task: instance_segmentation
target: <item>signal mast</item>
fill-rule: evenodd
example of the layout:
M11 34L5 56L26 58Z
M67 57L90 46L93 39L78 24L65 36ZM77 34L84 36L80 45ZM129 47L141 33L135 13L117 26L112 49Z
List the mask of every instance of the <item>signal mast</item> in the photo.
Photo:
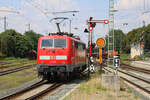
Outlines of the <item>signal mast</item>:
M110 21L106 19L104 20L93 20L93 17L90 17L90 19L86 21L88 23L89 27L88 26L89 30L89 32L88 29L84 29L86 30L83 32L87 32L89 33L89 39L88 43L89 47L89 53L88 60L89 72L94 72L95 70L95 68L93 64L94 61L92 55L92 50L93 46L95 46L92 42L92 34L93 30L96 25L96 23L101 23L108 24L109 22ZM101 65L101 67L102 67L102 66Z

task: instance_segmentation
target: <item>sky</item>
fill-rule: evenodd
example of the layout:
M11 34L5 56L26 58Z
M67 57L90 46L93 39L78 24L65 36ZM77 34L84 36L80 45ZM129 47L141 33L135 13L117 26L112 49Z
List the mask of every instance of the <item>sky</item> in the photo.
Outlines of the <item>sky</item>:
M14 29L18 32L23 33L28 30L28 25L29 23L31 25L31 29L36 32L41 34L46 35L49 33L58 31L57 30L56 25L55 26L56 21L49 21L53 18L58 17L66 17L70 19L65 21L61 23L61 30L69 32L69 24L71 19L71 30L75 35L79 35L81 39L85 42L87 42L88 38L88 34L84 33L84 29L89 27L86 23L86 19L87 21L91 15L95 20L101 20L108 19L109 17L109 12L108 14L109 6L109 0L0 0L0 10L7 10L16 11L20 14L16 13L4 12L0 11L0 32L4 32L4 22L3 17L6 16L7 20L7 29ZM142 12L150 11L150 0L115 0L115 9L118 11L114 13L115 30L116 29L121 29L125 34L133 29L144 26L143 25L143 19L146 23L146 25L150 24L150 12L148 13L144 13ZM96 42L97 38L104 37L108 32L108 25L102 24L97 24L93 32L93 40ZM76 12L74 17L72 13L54 14L51 12L71 11L73 10L79 11L77 14ZM123 24L126 23L128 24Z

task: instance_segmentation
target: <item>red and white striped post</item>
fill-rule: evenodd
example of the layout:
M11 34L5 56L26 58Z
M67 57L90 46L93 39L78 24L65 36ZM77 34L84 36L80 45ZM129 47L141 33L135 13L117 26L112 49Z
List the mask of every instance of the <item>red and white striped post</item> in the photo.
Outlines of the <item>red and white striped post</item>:
M92 56L92 33L93 29L92 24L90 24L89 29L90 33L89 34L89 41L90 39L89 44L89 56Z

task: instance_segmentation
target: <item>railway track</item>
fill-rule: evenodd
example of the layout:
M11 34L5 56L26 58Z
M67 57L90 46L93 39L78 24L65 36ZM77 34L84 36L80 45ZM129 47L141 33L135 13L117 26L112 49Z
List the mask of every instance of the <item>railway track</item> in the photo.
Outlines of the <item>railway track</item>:
M38 89L39 91L42 86L45 87L43 86L48 84L46 84L48 82L46 81L41 81L37 83L36 83L31 86L24 89L25 90L20 91L8 96L1 98L0 99L1 100L9 100L14 99L21 100L19 99L28 100L33 100L41 98L48 93L50 93L57 89L59 87L63 85L63 83L57 83L49 84L48 85L46 88L36 93L34 93L35 89L37 91ZM31 94L30 92L31 92L33 91L33 94ZM26 95L28 94L29 94L29 92L30 94L31 95Z
M16 68L4 71L0 71L0 76L6 75L9 74L20 71L26 69L28 69L36 65L37 64L31 64L33 65L28 65Z
M28 60L27 59L23 59L19 60L21 59L18 60L14 59L16 60L12 59L13 60L9 59L11 60L0 60L0 64L7 64L14 63L19 61L20 62L28 62Z
M26 100L34 100L39 98L46 94L51 92L55 90L59 87L63 85L63 83L55 83L53 84L46 89L30 97L25 99Z
M148 80L143 77L132 74L127 72L120 69L118 69L118 74L121 78L122 79L134 86L139 89L141 89L139 90L144 92L145 93L141 95L147 95L145 96L149 99L148 100L150 99L150 89L148 88L150 85L150 80ZM114 69L106 67L104 67L104 69L110 72L114 72L111 70L115 70Z
M127 64L121 63L121 68L125 68L139 72L146 73L146 74L150 74L150 70L142 68L132 66Z
M40 86L46 83L46 82L41 80L41 81L38 82L32 85L31 86L24 89L18 92L5 96L1 98L0 99L1 100L8 100L17 95L19 95L32 89Z
M18 66L24 64L22 65L29 64L29 62L21 62L23 63L19 63L13 64L12 63L6 64L2 64L0 65L0 69L3 69L15 66Z

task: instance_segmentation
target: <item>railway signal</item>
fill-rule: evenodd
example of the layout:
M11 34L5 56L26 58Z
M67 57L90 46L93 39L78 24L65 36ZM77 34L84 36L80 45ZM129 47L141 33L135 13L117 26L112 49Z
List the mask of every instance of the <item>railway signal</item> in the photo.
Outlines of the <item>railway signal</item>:
M87 20L87 23L91 24L89 26L90 35L89 36L90 39L89 44L90 42L89 47L89 55L92 56L91 52L92 53L91 47L92 41L92 33L93 29L96 25L96 23L101 23L108 24L109 22L110 21L106 19L104 20L91 20L94 18L92 17L91 16L89 20Z
M109 22L109 20L105 19L104 22L106 24L110 23Z
M103 38L98 38L96 42L97 45L101 48L105 46L105 39Z
M96 25L96 23L100 23L109 24L109 20L105 19L106 20L87 20L87 23L94 24Z
M89 67L93 66L93 68L94 68L93 64L91 60L92 56L92 32L94 28L96 25L96 23L100 23L107 24L109 23L109 20L105 19L106 20L93 20L93 17L89 17L91 18L85 22L87 22L88 25L89 23L89 28L88 26L89 30L89 42L88 40L89 46L89 60L90 62ZM87 30L84 31L87 32Z
M98 38L96 42L97 46L99 46L99 53L100 65L100 70L102 73L102 48L105 46L106 42L105 44L105 39L103 38Z
M92 51L91 47L92 41L92 32L94 28L96 25L96 23L100 23L109 24L109 20L105 19L106 20L93 20L92 21L93 17L90 17L90 19L86 21L86 22L90 24L89 27L89 44L90 42L89 47L89 56L92 56Z
M119 56L114 56L114 65L116 68L120 67L120 60Z
M92 54L92 33L93 29L92 24L90 24L89 29L90 33L89 34L89 55L91 58Z
M116 73L118 76L118 69L120 66L120 57L118 56L114 56L113 62L114 66L116 69Z

